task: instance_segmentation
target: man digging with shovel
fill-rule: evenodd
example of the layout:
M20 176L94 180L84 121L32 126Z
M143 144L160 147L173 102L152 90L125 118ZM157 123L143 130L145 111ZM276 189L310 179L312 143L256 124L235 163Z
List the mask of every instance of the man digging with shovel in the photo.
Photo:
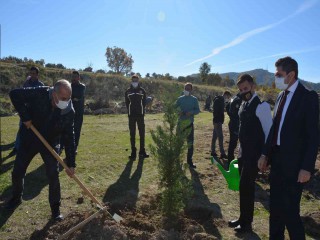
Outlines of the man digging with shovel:
M66 159L66 163L69 168L67 173L71 178L75 172L75 151L74 128L74 111L71 100L71 84L66 80L60 80L55 83L53 88L48 87L28 88L15 89L10 92L10 98L21 119L24 124L21 130L21 146L17 153L12 174L12 197L8 202L6 206L7 210L13 210L21 204L21 199L23 191L24 179L27 168L34 156L39 152L45 164L47 177L49 181L49 201L53 220L58 221L64 219L60 212L60 204L61 198L59 177L58 162L29 128L33 125L40 132L53 148L57 151L60 139L61 137L65 145Z

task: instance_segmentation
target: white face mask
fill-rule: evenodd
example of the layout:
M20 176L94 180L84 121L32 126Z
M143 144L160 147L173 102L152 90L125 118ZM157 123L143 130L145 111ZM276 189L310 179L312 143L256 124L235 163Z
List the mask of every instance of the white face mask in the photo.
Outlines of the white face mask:
M132 82L131 84L133 88L137 88L139 84L138 82Z
M278 89L283 90L287 89L288 88L288 84L283 81L285 81L285 77L279 77L275 76L275 84Z
M56 106L61 109L61 110L66 109L69 104L70 100L66 101L63 101L59 100L57 104L56 102Z
M190 92L185 90L184 89L184 94L185 96L189 96L190 94Z

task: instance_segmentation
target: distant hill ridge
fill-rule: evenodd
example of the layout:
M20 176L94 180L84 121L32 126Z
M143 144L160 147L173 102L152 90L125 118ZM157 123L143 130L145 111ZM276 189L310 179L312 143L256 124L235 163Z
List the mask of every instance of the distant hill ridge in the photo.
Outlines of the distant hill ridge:
M225 78L228 74L230 79L237 80L238 76L244 73L247 73L251 75L256 77L257 84L260 85L266 85L271 86L271 85L274 80L274 73L272 73L266 70L262 69L256 69L252 70L243 72L230 72L219 74L222 78ZM316 83L310 82L300 79L299 80L308 88L316 91L320 91L320 83ZM199 76L199 74L194 74L190 76Z

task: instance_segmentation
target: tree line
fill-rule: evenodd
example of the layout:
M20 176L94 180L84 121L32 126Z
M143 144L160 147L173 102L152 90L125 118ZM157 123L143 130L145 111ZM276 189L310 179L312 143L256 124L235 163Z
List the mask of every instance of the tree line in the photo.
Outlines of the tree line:
M136 73L140 78L150 79L175 80L181 82L190 82L200 84L204 84L217 86L230 87L235 85L235 81L227 76L223 78L217 73L211 73L211 66L206 62L202 63L199 69L199 73L187 76L180 76L176 78L169 73L161 74L153 72L154 73L147 73L144 77L138 72L133 72L132 70L134 61L132 55L128 53L122 48L114 46L115 47L107 47L105 54L107 64L110 69L109 71L101 69L96 70L95 73L108 74L117 74L129 77ZM40 67L59 69L64 70L68 68L61 63L45 63L45 59L36 60L26 57L20 58L13 56L6 56L8 57L1 58L0 62L10 63L13 64L30 66L31 65L36 65ZM93 70L92 63L89 63L86 68L82 69L78 69L79 71L90 72L94 72ZM74 68L69 70L75 70Z

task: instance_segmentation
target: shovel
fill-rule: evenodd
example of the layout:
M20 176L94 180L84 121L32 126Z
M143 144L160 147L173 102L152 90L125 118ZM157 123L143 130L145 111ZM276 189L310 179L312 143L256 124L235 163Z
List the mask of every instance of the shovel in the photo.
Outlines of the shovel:
M98 208L100 208L100 210L96 213L86 219L68 231L66 234L69 235L73 232L77 230L98 215L98 213L102 212L103 211L107 212L107 214L117 222L119 223L122 219L119 215L116 214L115 213L113 217L111 214L106 208L99 200L95 198L89 189L85 187L78 177L74 174L72 177L81 188L84 192L84 193L90 197L93 202L97 204ZM67 171L70 171L68 166L66 165L62 159L49 144L43 137L35 127L31 124L30 128L34 133L40 140L56 159ZM60 237L60 239L63 239L65 234Z

